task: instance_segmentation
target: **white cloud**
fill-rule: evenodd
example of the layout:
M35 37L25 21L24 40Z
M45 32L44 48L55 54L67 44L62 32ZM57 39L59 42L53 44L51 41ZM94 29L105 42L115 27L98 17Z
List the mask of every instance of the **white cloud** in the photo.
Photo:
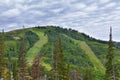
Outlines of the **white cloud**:
M106 3L110 2L110 0L100 0L100 3Z
M114 2L112 2L108 4L104 7L106 8L110 8L116 6L116 3Z
M9 2L16 3L23 3L27 0L8 0ZM30 0L28 0L28 1L29 1Z
M87 16L87 13L85 12L78 12L80 11L76 12L68 13L61 17L65 19L71 18L75 19L73 18L85 17Z
M120 26L120 11L119 9L120 1L116 0L115 1L113 0L78 0L1 0L0 3L0 11L1 13L0 18L0 22L1 26L6 26L6 28L4 29L8 30L22 28L22 25L24 25L28 27L40 25L53 25L62 26L62 27L75 29L81 32L81 31L90 35L94 36L95 38L107 40L108 38L109 27L110 25L113 26L114 29L117 29L117 31L114 31L114 39L120 41L120 37L118 37L120 29L119 24ZM1 30L4 27L0 27Z
M19 25L16 23L9 23L11 24L6 24L4 28L6 32L7 31L11 31L14 27L14 29L19 29L21 27L16 27Z
M34 15L39 17L42 16L43 16L47 13L40 11L35 11L37 10L33 11L35 10L27 12L32 16Z
M1 4L5 4L9 5L19 3L23 3L27 0L2 0L0 2ZM31 0L28 0L29 1Z
M1 15L5 17L14 17L20 15L20 11L17 9L11 9L9 10L4 12L3 11Z
M59 12L63 11L63 8L60 8L56 9L52 9L51 11L55 13L59 13Z
M120 10L120 6L115 8L118 10Z
M97 10L98 8L99 7L95 4L91 4L93 5L87 6L84 10L84 11L89 12L93 12Z
M20 4L15 4L15 8L21 11L21 12L24 11L28 10L29 8L29 6Z
M82 3L77 3L72 6L71 7L81 10L79 9L82 9L86 7L86 4Z
M1 1L2 4L6 4L10 2L10 0L1 0Z
M116 2L111 2L104 5L104 6L100 8L101 10L114 8L116 9L118 5Z

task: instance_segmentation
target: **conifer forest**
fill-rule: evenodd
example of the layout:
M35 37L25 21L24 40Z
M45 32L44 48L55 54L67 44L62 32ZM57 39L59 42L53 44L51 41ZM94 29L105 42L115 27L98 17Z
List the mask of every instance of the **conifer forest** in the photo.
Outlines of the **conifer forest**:
M113 35L112 27L110 27L109 34L109 41L107 41L96 39L84 33L81 33L77 31L70 28L64 28L56 26L36 26L36 27L19 29L6 32L6 31L2 30L0 33L0 80L120 80L120 42L113 41Z

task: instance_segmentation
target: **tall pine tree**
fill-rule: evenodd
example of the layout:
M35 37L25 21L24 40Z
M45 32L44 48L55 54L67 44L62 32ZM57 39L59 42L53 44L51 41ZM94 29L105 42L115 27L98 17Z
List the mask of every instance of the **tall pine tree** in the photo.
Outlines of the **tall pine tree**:
M13 64L13 70L12 68L13 75L13 79L16 80L17 80L17 61L14 61Z
M4 55L4 29L1 34L0 32L0 78L4 78L5 80L6 76L4 75L6 75L5 70L6 64L5 66Z
M93 70L92 69L87 67L85 70L85 73L84 80L95 80L93 74Z
M21 39L20 49L19 53L18 62L18 80L28 80L29 76L28 75L27 65L26 54L26 49L25 40L25 36L24 27L23 29L23 35Z
M44 68L42 65L41 60L41 54L39 53L35 58L32 65L32 70L31 75L33 79L34 80L44 80L45 77Z
M108 50L108 54L106 56L107 61L106 64L106 69L105 80L119 80L115 77L117 77L115 72L116 72L115 68L114 59L114 48L113 50L114 47L112 39L112 28L110 28L110 37L108 47L109 45Z
M67 73L68 73L67 67L64 61L64 56L62 46L60 35L59 37L56 41L54 45L53 54L53 59L52 72L52 76L51 80L63 80L70 79L67 77L69 77Z

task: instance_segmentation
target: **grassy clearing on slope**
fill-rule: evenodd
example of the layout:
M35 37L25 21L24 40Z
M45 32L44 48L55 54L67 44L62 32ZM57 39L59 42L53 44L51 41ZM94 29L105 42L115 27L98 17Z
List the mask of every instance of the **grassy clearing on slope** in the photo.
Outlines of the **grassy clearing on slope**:
M42 32L36 29L31 29L31 31L37 34L39 38L39 40L34 44L32 48L31 47L27 53L27 58L30 64L31 64L35 56L39 53L42 46L48 42L48 40L47 35L44 35L44 32Z
M80 44L80 46L85 52L89 57L94 66L97 71L97 69L102 73L104 73L105 69L103 65L100 61L96 56L89 46L85 43L87 42L82 41L78 43Z
M87 42L83 41L76 40L67 36L68 35L63 35L69 38L75 42L75 43L80 45L81 49L83 49L88 56L90 60L93 64L95 69L100 71L100 72L104 74L105 73L105 69L103 65L100 60L99 60L91 49L86 43Z
M42 65L47 68L48 71L52 70L51 69L51 67L49 63L47 63L43 62L49 58L45 57L42 57Z

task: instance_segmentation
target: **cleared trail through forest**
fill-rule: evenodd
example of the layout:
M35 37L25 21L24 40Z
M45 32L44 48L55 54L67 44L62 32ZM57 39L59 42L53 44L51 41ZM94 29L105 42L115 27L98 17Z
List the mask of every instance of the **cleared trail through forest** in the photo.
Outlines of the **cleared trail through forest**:
M99 60L91 49L87 44L85 41L79 41L80 46L85 52L88 56L90 60L93 64L95 69L100 71L100 72L104 74L105 73L105 69L103 65L100 60Z
M33 47L28 50L27 54L27 58L30 64L31 64L34 58L40 51L40 50L43 46L45 44L48 42L48 38L46 34L45 36L44 34L45 33L38 30L34 29L31 29L31 31L37 34L39 38L39 39L33 46Z
M81 46L79 47L86 52L85 53L89 58L91 62L94 66L95 70L99 71L103 74L105 74L105 70L104 66L101 62L97 57L95 54L88 45L85 41L82 41L74 39L68 36L63 34L66 38L67 37L72 40L77 44Z

